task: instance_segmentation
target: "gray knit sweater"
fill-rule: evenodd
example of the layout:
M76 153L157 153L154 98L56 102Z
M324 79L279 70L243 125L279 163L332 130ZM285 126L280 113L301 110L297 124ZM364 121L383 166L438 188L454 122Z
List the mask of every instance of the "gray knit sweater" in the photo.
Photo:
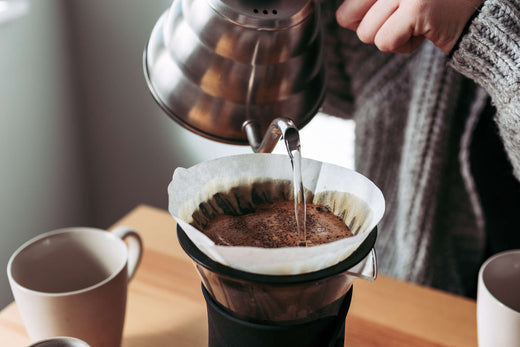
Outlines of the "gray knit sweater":
M478 14L472 21L451 57L447 56L427 40L415 51L408 55L381 53L374 46L362 44L352 32L341 28L335 23L334 12L337 5L330 1L323 1L323 9L329 76L328 95L323 107L325 113L354 119L356 123L356 168L375 182L383 191L387 204L385 216L379 227L377 246L379 268L381 273L402 279L428 285L465 295L475 284L477 271L483 259L485 222L469 164L469 147L473 129L490 96L497 111L495 118L516 177L520 180L520 0L486 0Z

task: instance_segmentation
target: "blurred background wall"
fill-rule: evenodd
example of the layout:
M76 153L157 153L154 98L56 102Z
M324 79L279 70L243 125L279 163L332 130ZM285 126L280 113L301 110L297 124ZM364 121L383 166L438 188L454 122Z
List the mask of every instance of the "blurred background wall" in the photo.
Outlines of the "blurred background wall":
M30 10L25 16L0 24L0 184L0 309L12 301L5 270L10 254L24 242L40 233L62 227L82 225L107 228L140 203L167 209L167 187L174 169L179 166L186 167L210 158L239 153L251 153L250 148L218 144L190 133L171 121L154 102L147 88L142 71L142 52L155 21L172 4L170 0L143 1L139 0L40 0L29 2ZM302 131L303 155L352 167L352 154L347 150L353 141L353 124L326 116L319 116Z

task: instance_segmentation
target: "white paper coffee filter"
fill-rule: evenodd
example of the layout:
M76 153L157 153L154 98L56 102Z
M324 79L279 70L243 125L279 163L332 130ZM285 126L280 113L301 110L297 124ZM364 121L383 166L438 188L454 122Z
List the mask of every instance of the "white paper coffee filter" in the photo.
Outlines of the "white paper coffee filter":
M192 215L202 202L208 201L215 193L228 190L232 187L263 180L292 180L293 175L289 156L270 154L246 154L226 157L200 163L187 169L181 168L176 169L168 189L169 199L169 211L193 243L212 260L237 269L254 273L274 275L286 275L306 273L319 270L334 265L348 257L361 244L383 216L385 207L384 197L378 187L364 176L352 170L334 165L309 159L303 159L302 168L303 183L305 188L310 191L318 198L327 192L349 193L354 196L348 203L354 205L343 219L356 235L329 243L310 247L265 248L253 247L223 246L217 245L200 231L191 225L193 221ZM292 194L292 189L287 194Z

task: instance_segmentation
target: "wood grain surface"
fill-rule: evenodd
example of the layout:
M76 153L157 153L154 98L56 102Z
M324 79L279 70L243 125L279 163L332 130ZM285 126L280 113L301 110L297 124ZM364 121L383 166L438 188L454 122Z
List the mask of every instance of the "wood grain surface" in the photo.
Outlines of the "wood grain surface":
M127 225L136 228L142 236L145 248L141 264L129 287L127 310L123 342L123 347L166 346L188 347L207 346L207 329L205 304L201 291L199 278L189 258L183 251L177 241L174 220L166 211L142 205L137 207L114 225ZM471 300L429 288L407 283L380 275L375 282L360 280L355 281L352 303L346 322L346 346L477 346L476 329L476 303ZM27 346L30 342L15 303L12 303L0 312L0 346L15 347Z

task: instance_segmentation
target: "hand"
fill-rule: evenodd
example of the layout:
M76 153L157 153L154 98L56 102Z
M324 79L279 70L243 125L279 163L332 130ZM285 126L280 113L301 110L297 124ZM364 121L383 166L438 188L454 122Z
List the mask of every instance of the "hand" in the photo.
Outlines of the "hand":
M409 53L416 49L424 39L428 39L447 54L451 51L461 34L466 24L483 0L345 0L335 13L339 25L355 31L362 42L374 44L382 51L400 53Z

